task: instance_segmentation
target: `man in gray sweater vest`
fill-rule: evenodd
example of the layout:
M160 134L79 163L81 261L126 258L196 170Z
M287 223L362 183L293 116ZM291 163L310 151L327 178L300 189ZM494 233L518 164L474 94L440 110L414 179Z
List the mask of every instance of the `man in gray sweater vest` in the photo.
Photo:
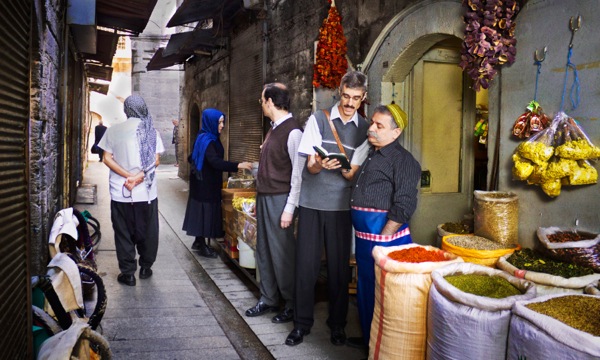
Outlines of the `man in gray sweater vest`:
M299 204L298 235L296 250L296 279L294 328L284 342L291 347L303 342L303 337L309 334L314 321L314 289L319 273L321 258L321 251L324 245L327 258L327 282L329 306L329 315L327 323L331 330L331 342L335 345L344 345L346 341L345 328L348 309L348 286L350 274L349 262L352 238L352 226L350 209L351 179L364 159L368 150L366 138L368 122L356 112L366 96L367 80L365 75L356 71L350 71L342 78L339 90L341 100L330 109L321 110L311 115L307 122L298 151L306 160L306 165L303 170ZM322 158L316 153L312 146L320 146L328 152L345 152L351 163L351 169L342 169L338 160Z

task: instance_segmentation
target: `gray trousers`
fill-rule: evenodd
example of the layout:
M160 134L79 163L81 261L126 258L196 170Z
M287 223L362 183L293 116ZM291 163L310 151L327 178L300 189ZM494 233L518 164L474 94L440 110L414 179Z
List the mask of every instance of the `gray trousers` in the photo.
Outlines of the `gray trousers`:
M294 309L295 269L295 251L294 222L287 229L282 229L280 225L280 218L287 201L288 194L274 195L264 195L258 194L256 201L257 227L256 257L260 278L261 301L269 305L279 306L280 295L285 302L285 307Z
M150 202L142 202L126 203L111 201L111 218L114 231L114 235L117 259L121 273L129 275L133 275L136 270L136 248L139 255L139 265L142 267L150 268L156 259L158 248L159 233L158 214L158 198Z

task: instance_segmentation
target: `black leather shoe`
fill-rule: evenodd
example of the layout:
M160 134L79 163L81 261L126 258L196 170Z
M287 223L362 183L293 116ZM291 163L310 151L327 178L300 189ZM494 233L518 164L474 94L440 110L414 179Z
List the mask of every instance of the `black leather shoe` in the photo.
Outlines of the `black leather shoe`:
M142 279L146 279L152 276L153 274L153 272L151 268L141 267L140 271L139 272L139 278Z
M294 310L289 308L284 308L281 312L272 318L272 322L275 323L285 323L289 322L293 320Z
M346 336L344 328L338 327L336 327L331 330L331 335L330 340L333 345L340 346L345 344L346 342Z
M368 349L364 341L363 337L348 337L346 340L346 345L350 347L359 349L364 350Z
M218 256L217 252L212 248L207 245L205 245L199 249L199 254L204 257L211 258L217 258Z
M285 344L289 346L295 346L303 342L303 337L310 334L310 330L306 329L296 328L294 328L287 337L285 341Z
M196 239L192 245L192 247L191 245L192 250L200 250L202 247L206 246L205 242L203 240L201 241L197 239Z
M117 280L121 283L130 286L135 286L136 284L136 280L134 275L129 275L121 273L121 274L118 275Z
M264 314L268 312L276 311L278 307L268 305L265 303L261 301L259 301L255 306L246 310L245 315L249 317L253 317L258 316Z

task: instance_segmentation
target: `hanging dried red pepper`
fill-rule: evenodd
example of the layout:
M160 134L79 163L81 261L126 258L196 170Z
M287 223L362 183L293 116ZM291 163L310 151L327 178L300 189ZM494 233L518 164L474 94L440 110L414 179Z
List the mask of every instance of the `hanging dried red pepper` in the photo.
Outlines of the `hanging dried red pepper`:
M342 77L346 73L348 66L346 57L347 47L347 41L344 34L341 22L342 20L341 16L335 7L335 3L329 0L331 6L328 13L328 16L323 22L319 32L318 42L316 52L316 60L314 67L313 86L334 89L338 87Z

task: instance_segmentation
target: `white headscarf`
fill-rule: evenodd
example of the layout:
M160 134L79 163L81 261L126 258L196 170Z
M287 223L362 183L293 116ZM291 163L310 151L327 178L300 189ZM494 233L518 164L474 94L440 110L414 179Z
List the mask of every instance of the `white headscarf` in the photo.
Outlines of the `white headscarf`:
M155 174L156 150L156 131L153 125L153 121L146 104L142 97L138 95L131 95L124 101L124 111L127 117L139 118L141 120L136 131L139 145L142 168L145 172L145 176L144 180L148 191L152 185Z

